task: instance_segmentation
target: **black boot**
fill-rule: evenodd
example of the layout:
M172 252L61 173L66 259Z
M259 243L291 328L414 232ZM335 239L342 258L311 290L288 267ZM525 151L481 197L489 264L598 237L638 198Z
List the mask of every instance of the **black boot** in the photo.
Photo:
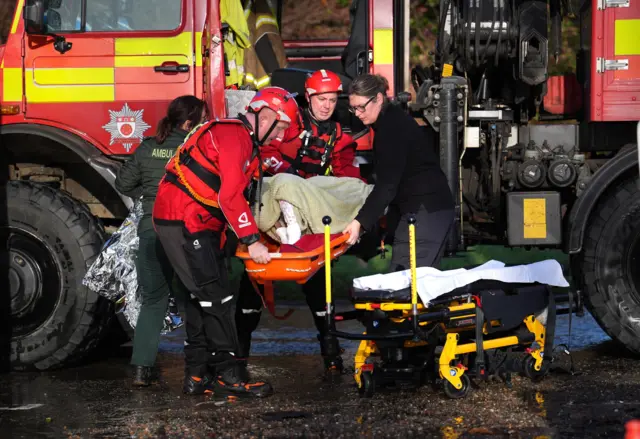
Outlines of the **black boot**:
M245 379L248 375L245 367L239 362L234 362L220 371L214 383L216 395L224 396L247 397L265 397L270 396L273 392L272 386L266 382L252 382Z
M144 366L139 366L135 365L137 366L133 366L133 376L132 385L135 387L145 387L150 386L153 381L157 380L157 372L154 367Z
M238 372L240 373L240 377L242 380L247 382L250 381L250 374L248 370L248 359L243 358L236 360L240 367ZM208 373L213 377L215 377L218 375L219 365L217 364L208 364L207 369Z
M343 361L340 355L335 357L324 357L325 373L332 374L340 374L344 373L344 368Z
M213 381L213 376L207 373L203 374L203 376L198 376L187 372L184 379L183 386L183 393L190 395L198 395L209 394L213 393L214 389Z
M344 371L343 361L340 355L345 351L340 346L337 338L333 337L328 339L321 335L317 335L320 342L321 350L322 358L323 356L325 372L330 373L342 374Z

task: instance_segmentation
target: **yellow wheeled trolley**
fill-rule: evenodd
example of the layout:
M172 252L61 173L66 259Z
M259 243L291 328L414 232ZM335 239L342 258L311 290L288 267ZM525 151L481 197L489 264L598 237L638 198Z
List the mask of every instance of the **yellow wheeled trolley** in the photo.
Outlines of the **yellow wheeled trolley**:
M550 286L534 283L515 284L482 280L457 289L424 304L420 302L417 292L415 234L415 218L409 218L411 269L411 287L401 291L352 289L351 296L355 310L337 314L333 312L331 284L331 266L327 264L326 317L328 346L336 345L335 337L361 341L354 360L355 371L354 378L361 395L370 398L379 387L416 387L430 382L441 386L445 394L452 399L466 396L471 388L471 379L480 380L498 376L510 385L511 373L521 373L532 379L539 379L548 372L551 352L556 318L555 298ZM336 322L357 319L364 325L364 333L349 333L336 330ZM325 250L330 253L330 218L325 216ZM547 314L545 324L535 316Z

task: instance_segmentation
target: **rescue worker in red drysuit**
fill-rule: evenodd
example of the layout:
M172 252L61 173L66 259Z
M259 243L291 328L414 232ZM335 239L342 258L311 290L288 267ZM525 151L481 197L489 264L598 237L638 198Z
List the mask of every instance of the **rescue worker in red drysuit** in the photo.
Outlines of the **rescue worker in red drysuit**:
M343 132L339 123L331 120L337 104L338 97L344 88L338 75L330 71L322 69L311 74L305 82L305 97L310 106L302 112L301 125L294 123L287 129L283 138L276 140L262 149L263 162L269 167L265 170L271 174L286 172L306 178L318 175L330 175L338 177L348 177L361 178L359 168L354 165L356 150L356 143L351 136Z
M268 263L270 256L267 249L259 240L259 231L244 192L248 188L261 163L259 147L280 135L298 115L298 108L293 96L280 87L265 87L249 103L247 113L235 119L209 121L193 130L167 165L165 175L160 183L153 212L154 226L173 268L192 296L186 307L185 375L183 392L189 394L214 393L224 395L264 397L272 393L272 387L266 382L250 382L245 363L237 361L239 348L234 316L238 296L229 287L226 262L223 253L225 231L228 225L240 241L247 246L251 258L258 263Z
M326 70L319 70L310 75L305 82L305 95L310 107L302 113L302 126L298 125L294 121L286 131L282 140L275 140L261 149L262 159L268 173L275 174L284 172L298 175L305 178L321 175L361 178L359 168L354 165L356 144L351 136L343 132L339 123L330 120L336 107L338 96L343 90L342 82L337 74ZM343 373L343 361L339 354L340 350L337 340L331 341L336 344L330 347L324 342L326 306L325 299L325 276L324 269L320 269L302 288L316 325L326 372ZM262 299L256 294L246 271L241 278L236 320L243 357L249 358L252 332L257 328L261 317L262 307Z

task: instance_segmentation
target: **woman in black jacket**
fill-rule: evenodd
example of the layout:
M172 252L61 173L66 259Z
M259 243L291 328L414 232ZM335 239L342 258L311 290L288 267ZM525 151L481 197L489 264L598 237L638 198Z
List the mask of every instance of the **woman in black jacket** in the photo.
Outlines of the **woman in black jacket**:
M138 226L139 246L136 262L138 284L141 289L142 302L135 330L131 363L134 369L133 386L149 386L154 376L154 369L160 337L168 304L174 273L153 227L152 218L152 211L159 183L165 172L165 166L176 150L183 142L189 131L205 120L207 113L205 102L191 95L177 97L170 103L166 116L160 121L155 137L146 138L136 150L132 157L119 170L115 184L118 191L133 198L137 198L142 194L143 214Z
M387 80L379 75L364 74L354 79L349 88L350 111L374 131L373 151L374 159L375 186L354 220L343 231L350 234L349 243L353 244L358 240L361 230L371 231L388 207L387 216L390 221L389 230L395 230L392 258L390 271L409 270L409 235L407 221L408 215L416 215L416 266L438 266L442 257L445 242L454 218L454 202L445 176L440 167L438 154L426 134L413 118L404 112L402 108L390 102L386 95L389 88Z

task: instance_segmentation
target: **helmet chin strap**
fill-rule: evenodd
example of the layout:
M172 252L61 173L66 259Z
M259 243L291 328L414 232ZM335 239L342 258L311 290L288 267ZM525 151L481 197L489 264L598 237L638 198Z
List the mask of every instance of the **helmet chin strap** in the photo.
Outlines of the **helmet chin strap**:
M275 120L271 125L267 131L262 139L260 139L259 134L259 127L258 118L256 114L256 131L255 140L258 144L259 146L263 146L265 141L275 128L279 120Z
M310 116L317 121L319 121L318 120L313 111L313 107L311 101L311 97L307 92L306 97L309 104L308 109L308 111Z
M275 128L279 120L275 120L262 138L260 138L259 131L260 131L259 124L259 120L258 113L252 113L254 116L254 126L251 131L252 139L256 146L262 146L268 137Z
M312 96L307 93L306 94L307 101L309 104L307 110L314 120L319 124L326 122L327 122L327 120L323 121L320 121L316 115L314 114L313 107L311 102L311 98ZM318 94L322 94L324 93L320 93ZM334 107L334 111L335 113L335 109Z

